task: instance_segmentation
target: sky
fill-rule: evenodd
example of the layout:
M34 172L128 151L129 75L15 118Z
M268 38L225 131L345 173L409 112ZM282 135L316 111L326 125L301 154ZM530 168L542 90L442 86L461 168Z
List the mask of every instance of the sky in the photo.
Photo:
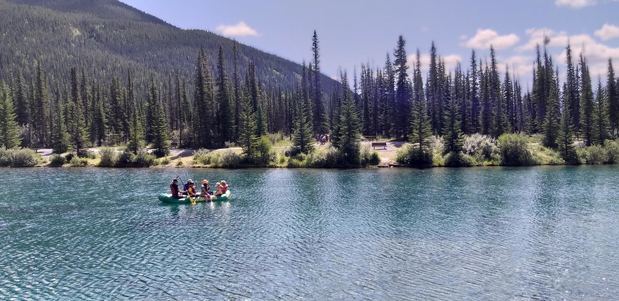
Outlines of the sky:
M411 66L417 48L422 52L422 65L427 66L429 48L433 40L450 70L460 61L467 70L471 51L475 49L482 58L487 56L491 43L495 47L501 69L509 68L526 82L530 81L532 66L535 56L535 44L542 44L544 35L549 37L548 50L564 70L565 46L569 40L576 54L584 52L588 60L593 78L601 76L604 81L609 57L614 60L613 65L619 68L619 0L524 0L518 1L480 0L476 1L456 0L409 1L403 0L314 0L310 1L292 0L185 0L181 1L121 0L128 4L162 19L171 24L184 29L203 29L220 34L299 63L311 60L311 37L314 29L318 33L321 51L321 69L327 75L336 79L339 70L358 71L362 63L382 68L387 53L392 54L399 34L405 38Z

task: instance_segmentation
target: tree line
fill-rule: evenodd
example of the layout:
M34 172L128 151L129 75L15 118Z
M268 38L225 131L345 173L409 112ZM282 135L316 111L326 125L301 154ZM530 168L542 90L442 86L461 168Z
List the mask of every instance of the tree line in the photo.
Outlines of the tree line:
M50 147L60 153L72 149L78 152L88 146L127 144L135 152L149 143L159 157L167 154L171 142L180 147L201 148L220 148L233 144L242 146L249 158L255 154L259 138L268 133L280 132L292 136L296 153L311 153L316 137L330 136L332 144L341 152L344 162L357 162L361 135L412 141L423 151L431 134L445 137L447 151L458 151L463 136L477 133L497 137L505 133L542 134L544 146L560 150L566 159L573 153L573 139L582 140L585 145L601 144L607 139L616 139L619 132L619 80L615 76L612 62L609 58L607 82L593 85L586 58L581 54L576 58L567 44L566 81L560 83L558 66L543 46L538 46L531 89L524 92L517 77L506 68L501 74L494 49L490 47L490 58L480 58L472 51L467 71L459 63L453 71L448 69L433 42L430 48L430 61L425 77L422 71L420 53L417 49L413 70L409 70L406 42L402 36L398 38L393 55L387 54L384 66L380 68L362 65L359 78L355 75L351 86L346 72L341 73L341 84L330 93L324 93L321 82L319 37L315 31L312 40L312 56L309 64L304 64L296 85L291 88L260 80L253 62L240 66L237 47L233 46L231 66L227 66L223 49L219 47L216 63L209 62L204 49L197 54L193 81L186 80L177 74L170 74L167 81L162 82L152 77L145 79L129 70L114 75L110 83L100 82L86 72L89 66L76 66L70 69L69 80L51 80L40 63L35 62L27 81L19 69L11 73L8 82L0 84L0 144L8 148L18 146L37 148ZM143 88L135 88L136 77L149 84Z

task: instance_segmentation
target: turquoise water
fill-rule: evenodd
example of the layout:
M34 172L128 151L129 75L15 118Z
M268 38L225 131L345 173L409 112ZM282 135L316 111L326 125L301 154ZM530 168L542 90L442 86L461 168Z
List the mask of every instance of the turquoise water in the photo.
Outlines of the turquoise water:
M168 169L118 170L94 169L0 169L0 299L40 300L95 299L197 300L212 299L375 299L466 299L470 300L539 299L613 299L619 295L619 167L538 167L509 169L503 168L408 170L241 170L237 171ZM179 174L185 178L228 179L233 193L232 203L167 206L158 204L156 194L165 190L171 177Z

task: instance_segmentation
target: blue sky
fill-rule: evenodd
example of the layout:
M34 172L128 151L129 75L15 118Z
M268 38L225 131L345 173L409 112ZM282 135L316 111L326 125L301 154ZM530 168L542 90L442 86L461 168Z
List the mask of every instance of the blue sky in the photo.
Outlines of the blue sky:
M392 53L398 35L402 34L407 42L407 50L412 57L417 48L427 54L431 41L435 41L448 66L452 67L460 60L467 66L471 49L477 49L483 57L487 55L488 44L494 44L502 67L508 66L525 80L529 79L535 44L540 43L545 35L550 37L549 52L563 64L565 43L570 40L577 53L584 50L595 76L605 74L608 57L612 57L616 67L619 61L619 0L565 0L481 1L447 0L417 1L393 0L388 1L368 0L318 0L306 1L272 0L254 1L250 0L220 1L186 0L181 1L121 0L126 3L160 18L178 27L188 29L204 29L234 38L241 42L298 62L311 59L311 33L316 28L320 38L323 73L335 77L341 67L351 72L362 63L369 63L374 66L382 66L387 51Z

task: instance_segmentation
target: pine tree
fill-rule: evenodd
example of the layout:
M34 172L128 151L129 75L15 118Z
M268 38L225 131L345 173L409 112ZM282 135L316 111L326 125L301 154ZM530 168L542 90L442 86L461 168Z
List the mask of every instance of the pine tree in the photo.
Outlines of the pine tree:
M69 142L69 135L67 131L65 118L64 117L64 111L65 111L63 103L59 99L56 103L56 117L54 121L54 125L52 128L51 142L54 153L59 154L67 152L70 147Z
M326 134L328 130L328 123L326 119L326 114L322 98L322 92L320 66L319 42L316 30L314 30L312 41L312 46L313 60L312 64L313 68L311 76L313 80L312 98L313 118L314 134Z
M48 91L47 81L43 73L40 63L37 61L36 68L36 72L31 94L33 98L31 102L32 108L31 110L33 118L33 142L34 146L47 146L49 142L49 125L50 115L48 110L50 101Z
M14 90L14 97L17 120L18 124L23 126L27 125L31 123L30 104L28 98L26 94L25 81L21 72L19 72L18 76L17 74Z
M267 123L265 111L263 105L262 93L262 89L260 89L255 70L255 65L253 62L249 62L247 78L246 80L247 88L254 113L256 124L256 136L259 137L266 134L267 128Z
M228 142L232 140L232 122L231 118L232 116L230 108L230 101L228 93L228 84L224 64L223 49L220 45L218 54L217 77L217 100L218 108L217 115L218 137L218 147L224 146L225 142Z
M67 114L68 132L70 136L70 142L76 152L79 154L86 142L86 135L83 109L82 106L83 105L79 91L79 85L77 77L77 72L75 68L72 68L70 77L71 85L71 99L69 102L67 109Z
M193 119L194 124L193 131L195 136L194 141L195 147L200 148L214 147L213 139L214 135L214 123L215 115L213 110L214 106L212 82L205 53L203 49L201 49L198 56L198 60L196 69L195 88L194 101L195 115Z
M394 54L395 78L396 81L395 86L395 109L394 124L395 136L398 138L406 138L407 132L408 119L410 114L410 94L408 80L408 73L407 56L405 48L405 41L403 37L399 36Z
M565 97L565 108L568 110L570 122L573 128L576 132L580 131L580 98L579 93L577 76L572 58L572 54L571 47L568 42L566 50L566 62L567 66L566 75L566 88L564 92Z
M469 96L471 104L471 114L470 118L471 122L471 131L476 133L481 132L480 119L480 110L481 112L479 97L478 87L479 87L478 83L479 75L477 67L476 55L474 50L472 50L471 59L470 71L469 88Z
M493 127L491 131L496 138L507 131L507 124L504 100L501 94L501 85L499 77L495 51L493 45L490 48L490 72L488 81L489 89L489 95L490 105L493 111L491 118ZM506 76L509 76L507 72Z
M593 118L594 110L593 95L588 67L583 56L581 54L580 65L581 74L580 79L581 82L580 87L580 119L582 136L587 147L594 143L594 131Z
M102 99L101 98L101 89L98 85L96 89L92 94L93 95L92 110L92 121L90 131L90 138L92 142L98 146L101 146L106 139L107 120L106 115L105 107Z
M137 112L133 112L131 120L131 124L129 136L129 141L127 145L127 150L135 154L136 154L142 149L143 145L143 133L141 123L138 116ZM164 147L157 148L165 154L165 144Z
M569 110L567 108L567 103L564 103L564 109L562 115L561 114L560 129L557 138L557 144L559 152L564 160L569 164L578 164L578 157L575 148L573 144L572 129L570 114ZM566 101L570 99L568 98Z
M168 132L168 127L165 114L163 110L163 105L158 99L154 104L153 112L152 131L152 146L154 150L153 154L158 157L163 157L168 155L170 146L168 139L169 139ZM153 82L151 82L151 93L154 99L157 99L158 92ZM136 136L139 136L138 127L134 131Z
M560 128L560 121L561 117L558 82L557 84L558 79L552 78L550 80L550 92L548 100L543 128L544 135L543 142L544 146L552 148L557 148L557 139L559 134Z
M307 104L307 102L302 99L298 101L298 106L294 121L293 132L293 145L294 149L302 153L308 154L313 151L312 136L312 130L310 118L312 116ZM301 95L302 98L302 92Z
M339 152L341 163L346 167L358 166L360 163L360 146L361 126L356 107L350 95L349 89L346 88L347 81L345 72L342 76L343 96L343 100L341 110L339 117L337 139L338 142L336 147Z
M248 158L254 158L257 152L258 138L256 135L257 129L255 112L252 105L251 100L247 95L249 91L240 94L241 98L240 132L239 142L243 150L243 154Z
M233 73L232 77L233 85L234 107L234 141L238 141L240 134L240 119L242 108L241 97L240 92L241 94L240 88L241 90L240 78L238 72L238 51L237 42L235 41L233 45Z
M429 139L432 134L431 126L427 111L427 107L423 87L423 81L421 71L420 54L418 49L417 54L413 79L413 104L412 104L409 140L412 143L417 145L421 151L426 151L429 147Z
M608 70L606 90L607 95L606 99L608 106L609 125L613 139L619 135L619 86L615 77L615 73L613 67L612 61L613 60L609 59L608 66Z
M460 123L459 110L457 101L454 96L453 90L454 86L452 86L451 92L446 94L446 108L444 117L445 133L445 142L444 153L459 153L462 149L463 139L462 134L460 128Z
M16 118L16 114L14 109L12 97L8 87L2 82L0 82L0 146L7 148L14 148L19 146L21 141L19 127Z
M598 81L598 85L596 95L596 100L594 105L593 128L593 142L596 144L603 145L606 139L608 139L608 130L609 126L608 122L607 105L605 99L606 98L602 87L601 81Z

